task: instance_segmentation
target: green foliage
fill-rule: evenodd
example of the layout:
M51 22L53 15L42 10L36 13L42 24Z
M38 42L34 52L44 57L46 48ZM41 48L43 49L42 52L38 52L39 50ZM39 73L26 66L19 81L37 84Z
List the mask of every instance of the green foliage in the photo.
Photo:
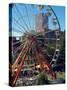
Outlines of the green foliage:
M61 35L60 42L60 46L61 44L60 50L61 54L65 54L65 32L63 32L63 34Z
M40 85L49 84L49 82L47 78L46 74L42 74L39 76L38 83L36 84Z
M55 48L51 48L51 47L50 43L47 48L47 50L48 54L53 55L54 54Z

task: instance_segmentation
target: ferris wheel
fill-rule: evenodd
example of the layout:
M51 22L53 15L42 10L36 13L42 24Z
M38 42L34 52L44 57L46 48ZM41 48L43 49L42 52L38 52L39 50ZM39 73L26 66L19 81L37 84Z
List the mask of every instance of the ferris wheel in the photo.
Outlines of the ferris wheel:
M19 75L19 72L23 70L21 70L21 67L23 67L23 69L27 71L28 70L29 72L29 70L32 67L33 68L37 67L36 68L40 67L39 63L41 63L42 65L43 66L43 63L46 64L43 62L39 61L39 58L41 58L41 61L45 56L48 57L49 57L50 61L49 59L49 64L45 65L48 70L50 68L47 66L51 66L49 67L53 68L57 61L59 56L60 48L60 30L61 30L59 21L57 16L55 12L51 6L47 5L42 5L26 4L22 4L18 3L20 4L10 4L9 9L10 7L9 16L9 33L11 38L12 38L11 42L12 52L11 50L12 58L12 69L14 69L15 70L12 74L16 73L14 74L17 74L13 76L17 78L14 79L14 84L15 84ZM36 76L35 74L35 78L33 77L32 81L34 79L38 77L41 72L41 70ZM28 63L26 65L26 59L28 59ZM24 79L30 80L30 77L26 78ZM16 69L17 67L17 72L15 73ZM24 68L23 66L25 65L26 68ZM30 63L29 65L29 62L32 62L32 64ZM29 69L27 69L29 67L30 67ZM42 73L43 71L45 70L42 70ZM42 66L42 69L43 69L43 67Z

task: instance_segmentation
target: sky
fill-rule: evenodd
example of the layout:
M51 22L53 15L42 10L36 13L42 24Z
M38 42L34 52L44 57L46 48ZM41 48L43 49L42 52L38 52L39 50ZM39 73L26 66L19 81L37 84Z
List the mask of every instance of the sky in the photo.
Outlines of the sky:
M61 6L57 6L53 7L53 8L57 16L60 23L61 28L62 32L65 28L65 7Z
M45 7L40 10L37 5L33 5L23 4L14 4L12 7L12 15L9 15L9 16L12 20L12 28L11 26L9 32L10 30L10 36L12 31L12 35L15 36L24 35L22 34L28 31L35 30L36 28L36 22L35 24L36 20L36 14L43 13L47 13L46 9L48 8L48 7L44 5L44 6ZM51 6L55 13L59 21L61 28L62 31L64 31L65 27L65 7L61 6ZM54 27L52 23L51 24L52 17L55 17L53 13L52 12L52 16L49 16L49 28L53 29ZM11 11L11 8L10 9ZM10 23L11 25L11 22Z

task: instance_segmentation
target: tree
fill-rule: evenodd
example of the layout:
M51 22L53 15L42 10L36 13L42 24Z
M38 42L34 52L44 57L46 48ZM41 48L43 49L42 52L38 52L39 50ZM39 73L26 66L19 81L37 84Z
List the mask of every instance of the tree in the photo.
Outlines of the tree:
M49 84L49 82L47 78L47 75L43 73L39 76L38 83L36 84L40 85Z

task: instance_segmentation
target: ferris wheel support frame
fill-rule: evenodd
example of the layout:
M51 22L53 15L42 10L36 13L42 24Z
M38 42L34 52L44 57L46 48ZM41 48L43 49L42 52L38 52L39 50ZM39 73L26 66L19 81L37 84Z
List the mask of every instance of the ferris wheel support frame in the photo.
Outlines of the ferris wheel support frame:
M56 48L52 61L50 63L52 66L53 68L56 63L59 56L60 50L59 51L60 45L59 43L58 45L58 41L60 41L60 33L61 29L59 21L57 16L56 15L56 14L50 5L47 6L51 9L51 10L55 16L59 27L59 29L55 32L56 36ZM58 47L59 47L59 48L58 49Z

